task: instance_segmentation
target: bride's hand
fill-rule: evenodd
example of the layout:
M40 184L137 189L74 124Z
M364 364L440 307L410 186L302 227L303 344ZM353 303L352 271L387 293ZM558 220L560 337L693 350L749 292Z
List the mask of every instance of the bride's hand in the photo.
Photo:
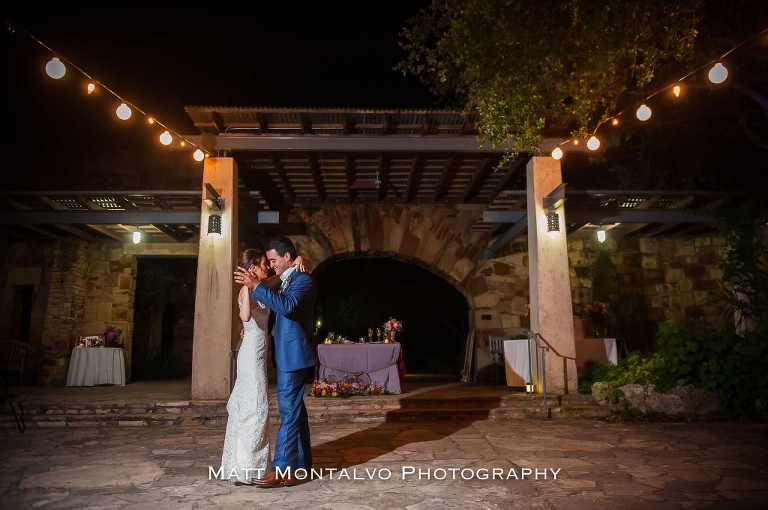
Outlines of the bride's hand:
M305 266L304 264L304 260L301 255L297 256L293 264L294 267L300 272L306 272Z

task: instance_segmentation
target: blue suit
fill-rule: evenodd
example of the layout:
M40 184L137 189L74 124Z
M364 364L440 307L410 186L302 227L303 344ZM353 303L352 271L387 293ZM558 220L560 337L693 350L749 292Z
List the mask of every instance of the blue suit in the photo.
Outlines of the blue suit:
M276 313L274 331L275 357L277 385L278 409L281 421L276 438L273 465L273 470L279 468L283 471L290 467L293 472L299 468L310 470L312 465L311 443L308 416L304 401L304 388L306 376L315 367L315 356L310 341L313 336L314 309L317 292L316 284L309 274L295 271L288 276L286 289L280 291L271 289L261 284L255 287L251 296Z

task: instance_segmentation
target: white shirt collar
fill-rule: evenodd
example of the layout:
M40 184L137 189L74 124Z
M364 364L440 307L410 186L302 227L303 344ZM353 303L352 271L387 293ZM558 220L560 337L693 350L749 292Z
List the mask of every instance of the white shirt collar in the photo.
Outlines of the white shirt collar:
M291 266L279 276L282 282L286 282L290 276L296 270L295 266Z

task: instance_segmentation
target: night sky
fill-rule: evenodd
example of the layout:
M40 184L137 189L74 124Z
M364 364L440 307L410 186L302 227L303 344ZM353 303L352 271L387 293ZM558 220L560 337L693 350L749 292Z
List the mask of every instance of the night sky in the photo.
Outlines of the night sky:
M136 115L127 122L118 122L113 114L118 100L105 91L89 96L84 92L85 77L71 68L62 80L50 80L43 68L52 55L39 41L121 96L181 134L197 133L183 109L187 106L400 108L433 108L433 98L419 82L392 69L405 55L397 45L397 36L407 21L427 0L375 2L328 2L311 5L283 3L284 7L251 7L246 10L206 7L205 12L188 6L160 9L122 8L118 11L69 6L50 9L15 7L5 11L4 19L16 32L6 30L3 37L5 88L4 105L11 134L2 139L6 153L29 152L43 145L64 150L76 145L91 148L134 145L146 139L154 143L154 135L146 129L145 118Z

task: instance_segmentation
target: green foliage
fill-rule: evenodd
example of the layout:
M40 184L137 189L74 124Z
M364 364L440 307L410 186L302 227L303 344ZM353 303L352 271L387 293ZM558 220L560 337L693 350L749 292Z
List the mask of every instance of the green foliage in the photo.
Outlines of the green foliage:
M507 150L511 157L520 152L538 153L538 145L543 131L554 126L571 130L572 136L582 136L622 108L627 102L636 100L635 93L651 83L662 65L691 59L701 0L626 2L621 0L545 2L511 2L507 0L434 0L429 7L410 19L400 36L400 44L408 56L397 67L402 73L416 75L438 96L480 113L479 133L498 148L510 139L513 143Z
M766 230L762 225L762 215L757 210L748 212L722 214L718 220L718 230L727 243L728 251L719 261L719 266L723 271L723 283L725 290L725 299L730 306L726 313L732 317L736 311L738 330L765 320L768 310L768 269L765 264L768 251L766 244Z
M582 382L585 389L595 382L602 381L615 388L628 384L654 384L655 391L664 392L676 386L690 385L711 391L717 395L723 406L737 418L753 418L756 412L755 400L768 398L768 372L765 368L768 364L768 325L764 321L754 330L742 336L728 329L715 329L703 321L661 323L657 337L658 351L652 354L632 353L616 366L604 365L593 368L588 379Z

